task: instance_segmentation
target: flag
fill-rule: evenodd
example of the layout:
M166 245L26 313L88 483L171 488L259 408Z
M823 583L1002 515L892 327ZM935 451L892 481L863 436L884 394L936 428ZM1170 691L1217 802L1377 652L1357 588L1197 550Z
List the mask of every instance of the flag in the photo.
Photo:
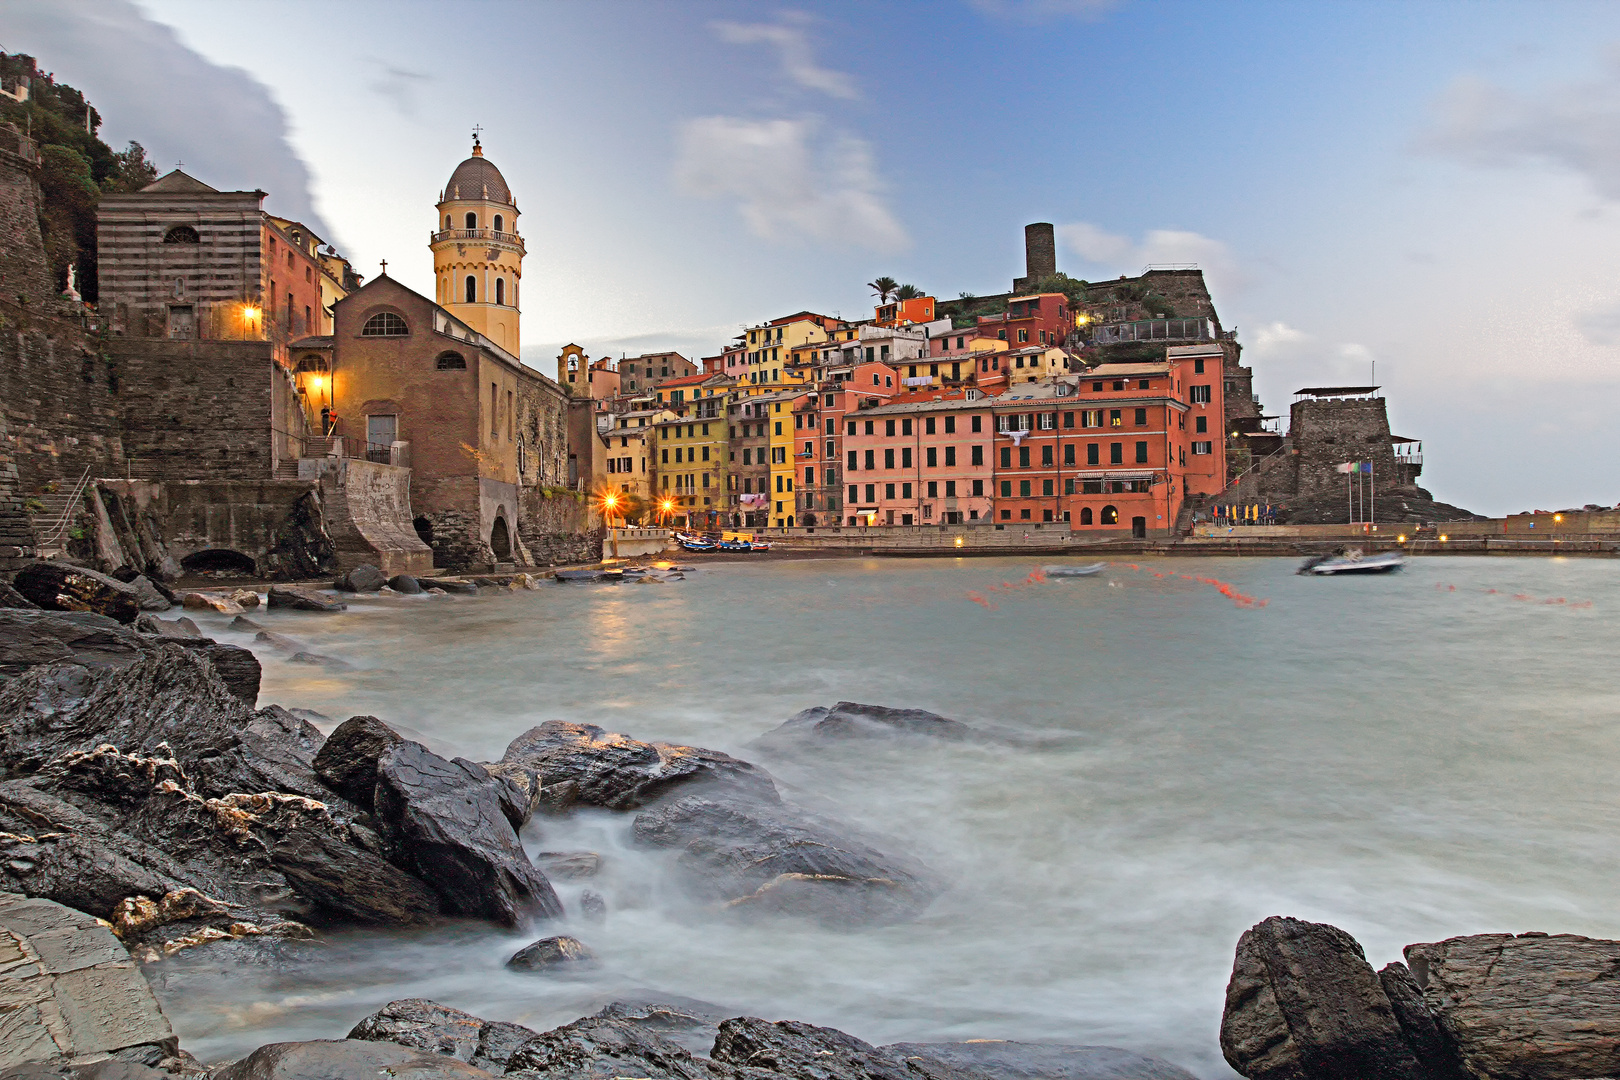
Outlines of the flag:
M1372 473L1372 464L1369 460L1363 462L1352 462L1340 464L1334 467L1336 472L1345 474L1360 473Z

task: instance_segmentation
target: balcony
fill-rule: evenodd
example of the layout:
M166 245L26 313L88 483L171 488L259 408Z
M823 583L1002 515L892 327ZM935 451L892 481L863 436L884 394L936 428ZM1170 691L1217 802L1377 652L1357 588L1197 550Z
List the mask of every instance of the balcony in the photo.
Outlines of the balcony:
M1101 325L1096 327L1093 334L1093 343L1100 346L1138 341L1214 341L1214 325L1212 320L1205 318L1175 318L1142 320Z
M496 243L513 249L521 256L527 252L522 238L517 233L483 229L452 229L431 233L430 243L449 241L467 243Z

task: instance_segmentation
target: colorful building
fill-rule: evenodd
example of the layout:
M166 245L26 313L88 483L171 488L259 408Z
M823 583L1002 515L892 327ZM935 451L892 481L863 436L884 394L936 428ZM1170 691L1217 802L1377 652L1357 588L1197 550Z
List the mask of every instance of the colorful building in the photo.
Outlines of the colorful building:
M525 245L515 226L519 215L515 199L498 168L486 158L476 135L471 155L455 168L437 204L438 221L431 237L438 304L512 355L520 355L519 288Z
M877 405L844 416L844 476L846 491L845 523L851 525L907 525L966 524L989 520L991 514L993 419L990 400L965 389L952 396Z

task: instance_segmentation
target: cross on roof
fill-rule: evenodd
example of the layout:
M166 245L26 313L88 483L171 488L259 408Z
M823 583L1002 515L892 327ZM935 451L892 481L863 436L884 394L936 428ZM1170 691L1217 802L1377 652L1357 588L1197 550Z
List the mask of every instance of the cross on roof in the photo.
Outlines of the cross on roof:
M475 124L472 129L475 146L480 144L480 132L485 129L481 125Z
M380 260L381 268L381 272L383 276L386 276L387 261L385 260Z

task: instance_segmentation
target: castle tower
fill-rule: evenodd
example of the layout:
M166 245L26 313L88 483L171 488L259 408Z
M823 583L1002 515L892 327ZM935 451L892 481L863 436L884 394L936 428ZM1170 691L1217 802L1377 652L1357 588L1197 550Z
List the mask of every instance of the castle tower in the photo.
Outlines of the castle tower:
M519 211L501 172L485 156L476 133L471 156L457 166L440 197L436 225L430 241L434 259L437 303L514 356L519 355L519 285L525 246L515 227Z

